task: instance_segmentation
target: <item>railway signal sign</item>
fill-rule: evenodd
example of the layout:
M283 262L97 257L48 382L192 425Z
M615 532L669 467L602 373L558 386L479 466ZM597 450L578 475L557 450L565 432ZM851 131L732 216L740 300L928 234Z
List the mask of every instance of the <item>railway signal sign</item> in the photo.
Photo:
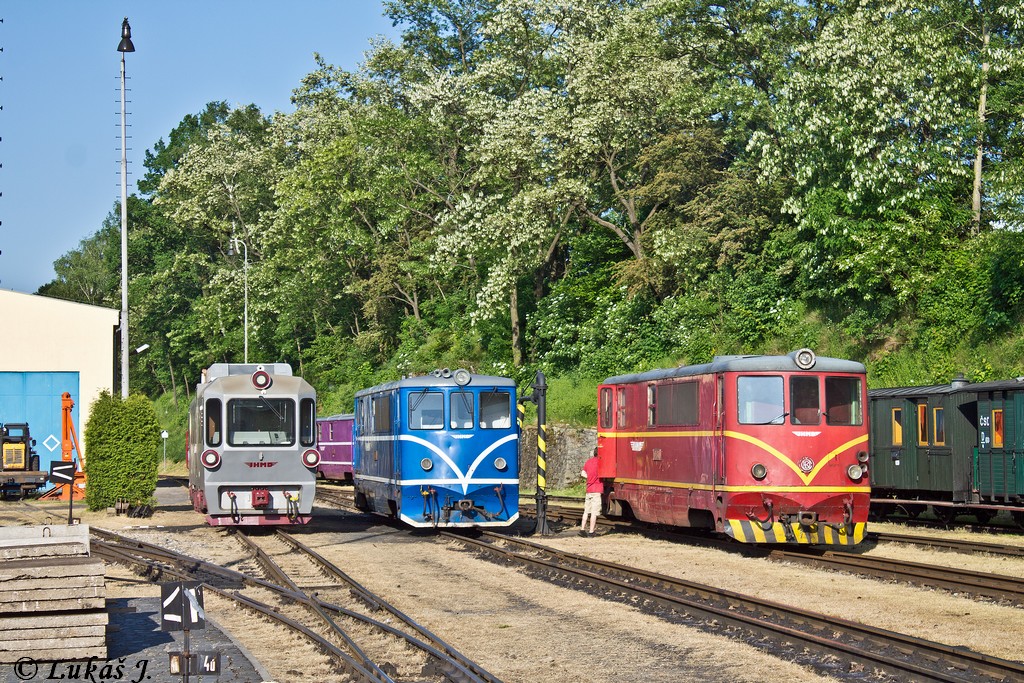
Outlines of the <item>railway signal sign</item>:
M203 652L193 653L169 652L170 673L175 675L194 676L219 676L221 672L221 665L220 654L216 652Z
M205 628L205 615L202 586L202 582L175 582L161 585L161 629L167 631L200 629Z
M76 467L74 462L55 462L51 464L50 477L50 481L56 484L71 484L73 481Z

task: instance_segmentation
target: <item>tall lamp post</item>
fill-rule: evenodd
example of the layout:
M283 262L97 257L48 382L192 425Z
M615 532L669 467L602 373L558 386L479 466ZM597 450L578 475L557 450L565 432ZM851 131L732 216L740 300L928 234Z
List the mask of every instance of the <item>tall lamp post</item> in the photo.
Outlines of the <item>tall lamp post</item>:
M236 236L232 236L231 245L229 248L229 256L238 253L238 245L241 244L243 249L243 278L244 300L243 318L244 338L244 363L248 364L248 299L247 276L248 264L247 243Z
M117 49L121 53L120 74L121 104L121 280L121 314L120 318L121 364L121 390L122 398L127 398L129 393L128 306L128 284L127 263L128 259L127 238L127 160L125 61L125 53L135 51L131 38L131 29L126 16L122 23L122 37Z

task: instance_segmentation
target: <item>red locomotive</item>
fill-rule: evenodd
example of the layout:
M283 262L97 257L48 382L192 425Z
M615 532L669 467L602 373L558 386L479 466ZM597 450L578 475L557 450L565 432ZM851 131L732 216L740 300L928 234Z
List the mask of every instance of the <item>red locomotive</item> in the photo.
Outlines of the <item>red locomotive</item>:
M867 396L865 366L857 362L816 356L807 348L782 356L719 356L710 363L608 378L598 389L598 442L599 474L605 482L606 509L611 513L669 525L712 529L746 543L855 544L863 540L869 508Z

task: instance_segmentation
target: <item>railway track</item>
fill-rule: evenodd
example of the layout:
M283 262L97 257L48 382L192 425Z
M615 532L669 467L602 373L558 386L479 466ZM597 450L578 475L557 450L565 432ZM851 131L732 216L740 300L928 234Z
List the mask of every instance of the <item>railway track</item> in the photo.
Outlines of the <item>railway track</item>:
M928 587L936 587L974 596L1024 605L1024 579L1011 576L1003 576L938 565L928 565L886 558L877 558L855 553L800 546L778 548L740 545L729 541L677 532L621 520L601 518L598 522L603 528L655 534L660 537L715 547L726 551L763 555L769 559L807 564L819 567ZM875 534L875 540L886 543L899 543L971 553L986 553L1024 558L1024 547L1020 546L948 540L893 534ZM582 512L576 508L548 507L548 518L578 525Z
M1001 659L828 616L679 579L553 549L543 545L486 531L478 539L441 531L440 536L486 554L502 563L519 565L564 585L597 593L632 605L642 604L663 615L717 632L725 631L756 646L797 657L806 652L816 653L813 665L831 675L853 674L862 666L895 680L936 681L1024 681L1024 664ZM836 671L835 661L844 662L844 672Z
M395 682L441 678L453 683L494 682L499 680L361 585L299 541L284 532L257 540L236 531L235 536L249 549L259 570L267 575L267 579L203 561L151 544L94 528L93 551L108 561L137 566L152 580L170 578L203 581L208 589L302 636L335 663L336 672L358 680ZM396 647L405 648L400 667L391 662ZM406 631L374 616L383 611L388 621L400 620ZM333 597L346 606L330 602L324 597ZM331 583L323 584L324 574Z

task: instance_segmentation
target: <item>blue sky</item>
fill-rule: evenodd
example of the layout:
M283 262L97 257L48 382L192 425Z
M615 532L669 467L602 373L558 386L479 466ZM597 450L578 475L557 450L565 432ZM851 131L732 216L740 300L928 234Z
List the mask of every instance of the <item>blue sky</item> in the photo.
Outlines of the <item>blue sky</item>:
M265 113L294 110L288 98L303 76L315 68L313 53L318 51L329 63L354 70L375 36L397 37L398 32L383 15L380 0L119 0L9 0L0 5L0 107L0 288L32 293L54 278L53 262L95 232L120 199L120 36L122 18L129 17L136 53L126 53L129 193L144 172L144 152L169 133L186 115L200 112L209 101L224 100L233 106L254 103Z

